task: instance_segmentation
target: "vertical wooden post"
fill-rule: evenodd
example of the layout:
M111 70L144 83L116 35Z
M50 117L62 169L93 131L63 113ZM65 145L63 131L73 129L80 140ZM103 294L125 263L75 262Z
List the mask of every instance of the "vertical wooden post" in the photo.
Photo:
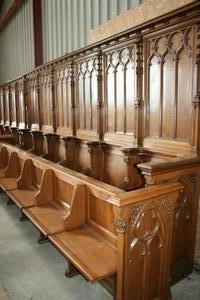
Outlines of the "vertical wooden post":
M99 139L99 140L103 140L103 110L102 112L103 106L103 101L102 97L103 97L102 83L103 79L102 74L102 67L103 59L101 51L98 56L98 73L97 77L98 85L98 96L97 111L98 121L97 128Z
M197 155L199 155L200 149L200 138L199 134L200 126L200 24L199 22L196 26L196 59L195 63L196 63L195 69L195 73L194 78L196 78L194 86L195 86L193 102L194 115L193 113L194 119L194 125L192 129L192 145L195 146L196 152L197 150Z
M43 64L43 51L42 32L42 11L41 0L32 0L33 2L33 17L34 35L34 39L35 57L35 67L36 67Z
M71 105L72 121L72 135L75 136L76 134L76 126L77 128L76 119L76 113L77 105L75 99L75 89L76 85L75 84L75 80L76 80L74 76L75 76L75 66L74 62L72 62L70 68L70 79L71 95Z
M142 57L142 42L141 38L138 38L138 40L136 44L137 50L137 54L136 52L137 57L136 66L136 73L137 77L136 86L136 98L134 102L135 110L135 135L138 148L140 146L142 146L143 130L143 121L142 98L143 90L142 92L143 86L143 76Z

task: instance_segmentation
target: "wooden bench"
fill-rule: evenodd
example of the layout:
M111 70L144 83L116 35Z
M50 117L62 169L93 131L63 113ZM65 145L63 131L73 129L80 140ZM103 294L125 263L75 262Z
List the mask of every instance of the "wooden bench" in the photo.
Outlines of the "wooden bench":
M88 280L95 281L105 278L116 272L116 248L113 227L111 232L95 222L95 218L90 225L90 214L95 215L99 207L107 206L106 203L101 205L101 198L96 197L109 198L113 193L111 187L111 192L104 193L101 187L96 187L93 183L90 191L86 186L85 182L81 179L75 178L67 173L65 168L57 166L53 168L53 164L46 162L46 169L42 174L40 187L36 190L33 181L34 166L38 165L37 158L27 153L20 177L17 181L17 190L7 191L8 196L21 208L24 215L37 227L44 237L47 237L52 243ZM97 201L95 205L90 207L90 212L86 210L89 208L92 197ZM87 245L87 251L81 254L82 251L77 252L77 247L81 249ZM104 213L102 209L97 218L103 218ZM66 275L71 275L73 267L71 266ZM111 222L112 214L107 217L106 222ZM86 176L80 174L80 178L85 178ZM117 189L113 189L118 193L122 191ZM40 168L44 168L43 162ZM110 209L108 205L107 210Z
M76 212L75 216L73 216L78 224L81 222L78 215L77 216L77 211L80 211L84 214L85 201L84 196L84 185L79 185L75 187L67 182L60 178L56 177L52 170L47 170L44 175L39 193L35 196L35 206L24 210L24 212L28 217L39 229L45 236L50 234L63 231L66 227L65 223L65 219L71 219L72 212ZM83 219L82 215L80 215L80 219ZM82 201L81 195L84 197Z
M80 184L72 185L67 180L67 176L65 176L56 170L56 174L50 172L45 176L49 177L43 180L40 191L35 197L35 206L28 208L24 208L23 212L40 231L44 236L48 238L55 247L90 281L97 281L107 277L116 272L116 248L104 240L102 233L94 230L87 222L87 193L85 184ZM71 269L66 275L71 274Z
M169 299L170 256L175 204L179 196L179 191L183 189L183 185L179 183L168 183L129 192L124 191L93 179L85 175L68 169L10 145L2 144L10 151L16 151L19 157L22 156L27 167L23 169L20 177L21 183L28 181L28 187L31 192L33 176L26 177L27 172L33 175L32 169L39 168L40 179L37 190L33 188L31 198L31 205L27 204L27 191L22 189L7 191L8 196L12 193L13 199L21 209L23 214L30 219L42 234L40 241L49 240L70 262L66 275L71 276L80 271L83 276L92 282L99 281L116 295L116 299L142 299L145 291L149 296L145 299ZM153 263L153 269L144 270L144 265ZM154 275L157 283L156 288L150 289L148 285L153 285ZM148 282L144 289L143 282ZM147 255L148 250L151 255Z
M3 191L14 190L12 189L17 189L17 179L20 175L22 167L23 162L22 161L18 156L16 152L10 152L9 154L9 158L7 167L5 168L1 177L0 178L0 186Z
M41 168L39 168L39 165L32 162L34 161L27 157L28 158L24 158L23 164L20 176L16 181L16 189L11 190L7 191L8 196L12 199L17 206L21 209L25 207L30 207L34 205L35 205L35 196L38 192L39 191L41 182L45 172L45 169Z

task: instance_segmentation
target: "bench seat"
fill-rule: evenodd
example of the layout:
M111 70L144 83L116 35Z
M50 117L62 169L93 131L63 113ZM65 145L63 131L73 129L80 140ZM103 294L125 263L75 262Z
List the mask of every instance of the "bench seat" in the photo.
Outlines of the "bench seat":
M116 272L116 251L110 246L106 242L95 235L90 231L83 227L80 227L76 229L55 234L49 236L49 239L54 246L68 259L69 259L74 266L89 280L94 282L103 279Z
M3 191L4 189L4 191L17 189L17 183L16 178L0 178L0 185L2 189Z
M20 209L27 207L31 207L31 206L35 205L35 195L37 194L38 190L39 189L33 188L32 190L28 189L19 189L8 191L7 190L7 194Z
M54 202L52 202L41 206L37 206L26 209L23 210L23 212L31 221L44 235L48 235L52 233L60 232L64 230L64 213L62 209Z

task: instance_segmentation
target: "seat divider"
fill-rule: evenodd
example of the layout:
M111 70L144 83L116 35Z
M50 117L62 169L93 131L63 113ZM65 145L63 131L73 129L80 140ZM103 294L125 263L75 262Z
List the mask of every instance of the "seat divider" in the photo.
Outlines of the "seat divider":
M20 178L17 181L17 185L19 189L30 189L34 184L35 180L35 176L34 172L33 163L31 159L25 159L23 163L23 165L21 174Z
M6 168L8 160L8 152L7 148L3 146L2 148L1 146L0 153L0 168L2 169Z
M13 178L17 177L18 174L19 176L19 160L18 156L16 152L11 152L10 155L7 168L5 169L4 173L4 177L7 178Z
M42 176L40 189L36 195L35 196L35 204L38 206L46 204L52 202L54 197L54 189L53 174L54 176L53 170L49 169L47 169L43 171L43 175Z
M72 194L72 198L69 212L65 215L64 220L64 226L66 231L75 229L86 223L86 186L83 184L77 184L79 185L75 186Z

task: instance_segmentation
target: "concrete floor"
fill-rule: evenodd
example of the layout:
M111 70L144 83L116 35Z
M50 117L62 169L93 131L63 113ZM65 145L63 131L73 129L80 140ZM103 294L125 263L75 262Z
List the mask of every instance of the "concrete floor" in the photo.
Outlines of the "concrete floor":
M0 197L0 300L29 300L27 299L37 300L111 300L112 296L102 287L98 284L92 284L88 282L80 275L68 279L63 275L67 266L67 262L50 243L41 245L37 244L38 232L30 222L26 222L22 223L18 220L20 216L20 212L15 205L10 206L6 206L7 196L1 192ZM173 300L200 300L200 275L192 274L189 279L185 279L172 288L173 296Z

